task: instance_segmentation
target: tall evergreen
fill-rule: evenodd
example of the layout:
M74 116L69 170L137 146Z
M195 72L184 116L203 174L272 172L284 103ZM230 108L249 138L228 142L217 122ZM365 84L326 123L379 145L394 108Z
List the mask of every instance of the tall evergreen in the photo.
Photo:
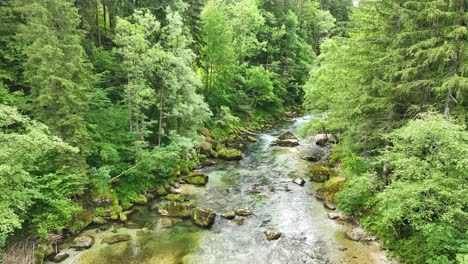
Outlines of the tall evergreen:
M88 62L82 46L83 32L78 29L80 18L72 1L56 0L43 2L24 0L15 1L16 10L20 12L25 22L21 27L17 37L24 45L23 51L26 58L23 66L25 78L31 88L30 97L32 102L33 114L37 119L47 124L52 131L66 142L79 148L80 152L74 155L62 157L65 163L78 172L83 173L86 166L85 160L87 149L86 144L88 136L85 123L82 115L87 106L87 93L89 86L91 66Z

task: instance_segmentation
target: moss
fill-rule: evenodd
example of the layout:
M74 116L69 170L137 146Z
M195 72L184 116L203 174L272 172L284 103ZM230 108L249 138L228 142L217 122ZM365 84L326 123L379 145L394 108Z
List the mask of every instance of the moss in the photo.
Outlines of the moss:
M257 139L256 138L252 136L248 136L247 139L249 142L257 142Z
M144 195L139 195L135 201L135 204L142 205L144 205L148 203L148 198Z
M317 189L317 195L321 196L325 198L325 201L333 203L335 202L335 194L340 191L343 190L346 179L343 177L334 177L325 182L324 184Z
M184 181L189 184L198 185L206 185L208 181L209 177L208 176L204 174L199 174L195 173L183 178Z
M168 202L163 203L158 207L158 211L161 215L165 216L182 217L188 217L191 215L191 211L192 203L188 202L176 202L170 201Z
M166 196L168 193L165 187L163 186L157 186L155 189L156 194L159 196Z
M74 216L69 226L69 230L73 232L77 232L82 230L92 223L94 217L94 213L92 211L88 210L83 210Z
M224 148L220 150L217 152L219 158L227 160L238 160L242 159L242 154L239 150L233 149Z
M120 213L119 214L119 218L121 222L126 222L128 218L127 219L127 214L123 212L122 212Z
M181 194L168 194L166 197L167 200L172 201L179 201L179 202L184 200L184 199Z
M331 172L329 167L324 165L316 165L311 168L310 173L311 180L318 182L324 182L328 180Z

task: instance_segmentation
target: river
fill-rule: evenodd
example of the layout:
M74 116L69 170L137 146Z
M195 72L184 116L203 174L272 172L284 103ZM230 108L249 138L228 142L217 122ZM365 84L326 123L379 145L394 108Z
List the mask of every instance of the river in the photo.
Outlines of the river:
M352 227L347 224L328 219L327 215L329 211L313 197L318 184L308 181L308 169L313 163L300 159L309 149L318 147L301 138L301 146L290 148L271 146L272 141L281 133L287 131L296 132L301 125L308 121L309 117L302 117L267 130L258 136L258 142L249 144L244 151L244 159L240 161L220 161L216 165L205 168L203 172L209 175L209 183L204 187L197 187L190 185L182 185L181 190L186 197L192 199L197 206L211 208L218 213L215 223L210 230L197 227L187 220L160 217L156 212L145 207L141 207L139 212L130 216L129 220L147 227L142 229L133 229L115 226L105 231L94 229L83 232L92 235L96 238L96 243L91 249L81 252L69 251L70 257L61 263L70 264L92 264L96 263L123 264L193 263L198 264L236 263L247 264L282 264L286 263L335 264L343 263L350 264L390 263L376 244L366 244L349 241L344 238L344 232ZM240 225L233 221L224 219L219 216L224 211L246 206L253 211L254 215L245 217L244 224ZM132 234L131 241L110 245L100 243L101 238L117 234ZM282 232L281 239L274 241L265 240L264 230L277 230ZM302 187L291 182L294 177L302 177L308 182Z

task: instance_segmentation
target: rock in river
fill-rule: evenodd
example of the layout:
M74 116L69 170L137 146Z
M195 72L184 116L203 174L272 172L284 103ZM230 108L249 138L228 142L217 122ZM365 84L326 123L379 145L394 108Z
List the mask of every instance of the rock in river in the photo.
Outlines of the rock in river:
M299 144L299 140L290 132L285 132L279 136L277 140L276 140L271 144L276 145L277 145L285 147L291 147L298 146Z
M83 250L91 248L94 244L95 240L94 237L87 235L81 235L83 236L79 236L74 239L72 244L70 247L75 249L78 250Z
M342 217L341 213L335 212L331 212L329 213L328 214L328 218L332 219L333 220L340 219Z
M253 214L252 211L251 211L247 208L238 208L237 210L236 208L235 214L239 216L249 216Z
M168 201L170 202L165 202L161 204L158 208L158 212L163 216L182 217L190 217L191 213L191 206L192 204L188 202L176 202Z
M221 217L222 217L226 219L234 219L236 214L235 211L228 211L224 212L222 215L221 213Z
M213 225L216 217L216 213L213 210L204 208L202 208L198 207L194 209L192 216L192 220L195 225L202 227L209 227Z
M242 157L242 153L239 150L233 149L224 148L220 150L219 150L217 154L220 159L229 160L240 160L244 157Z
M357 227L347 231L345 234L345 237L350 240L355 241L360 241L365 235L365 231L361 228Z
M198 185L206 185L208 181L209 177L207 175L200 173L191 173L190 175L182 178L183 181L189 184Z
M282 233L277 231L271 230L267 230L269 231L265 231L264 233L268 241L269 240L276 240L280 238L282 234Z
M128 234L117 234L119 235L110 236L112 237L107 237L103 238L102 243L114 244L117 243L131 240L131 236Z
M52 259L52 261L58 263L64 260L69 257L69 254L65 252L59 252L59 253L55 255Z
M336 205L333 203L326 201L323 202L324 207L330 210L336 210Z
M301 178L295 178L293 181L294 183L300 186L304 186L305 182L305 180Z

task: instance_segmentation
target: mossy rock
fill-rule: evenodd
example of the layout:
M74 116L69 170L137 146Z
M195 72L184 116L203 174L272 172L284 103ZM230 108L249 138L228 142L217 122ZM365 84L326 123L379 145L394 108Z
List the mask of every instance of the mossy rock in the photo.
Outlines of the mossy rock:
M252 136L248 136L247 139L247 141L252 142L257 142L257 139L256 138Z
M92 223L94 217L94 213L92 211L88 210L83 210L75 215L69 226L69 230L73 232L77 232L82 230Z
M111 215L110 218L111 220L115 221L119 219L119 214L116 213L116 214Z
M155 189L156 194L161 197L162 196L166 196L168 193L165 187L163 186L157 186Z
M324 165L316 165L311 168L310 173L311 180L317 182L324 182L328 180L330 176L330 168Z
M242 154L239 150L233 149L224 148L220 150L217 152L219 158L226 160L239 160L243 158L242 155Z
M135 201L135 204L140 205L146 205L148 202L148 198L144 195L139 195Z
M325 201L330 203L334 203L335 201L335 194L340 191L343 190L346 179L342 177L337 176L339 177L334 177L330 179L327 181L317 189L317 195L324 197Z
M125 212L121 212L120 214L119 212L119 218L121 222L126 222L128 219L127 214Z
M112 237L107 237L103 238L102 243L113 244L121 242L123 242L131 240L131 236L128 234L117 234L119 235L110 236Z
M166 197L167 200L172 201L180 202L184 201L184 199L182 195L180 194L174 194L170 193L172 194L168 194Z
M169 201L163 203L158 207L158 211L162 216L181 217L185 218L186 217L190 217L191 215L192 202L179 202Z
M206 155L206 156L210 156L213 150L213 146L210 142L204 141L200 146L200 153Z
M151 193L149 192L145 194L147 195L146 196L148 200L152 200L156 197Z
M189 184L198 185L206 185L208 181L209 177L207 175L198 173L192 173L194 174L190 174L190 175L183 178L183 181Z
M194 224L198 226L207 228L212 226L215 220L216 216L216 214L213 210L204 208L203 208L198 207L194 209L192 216L192 220Z
M102 225L107 224L107 220L104 217L100 216L95 216L93 219L93 223L98 225Z
M35 249L34 254L34 264L42 264L44 259L54 253L54 249L51 244L42 243Z

